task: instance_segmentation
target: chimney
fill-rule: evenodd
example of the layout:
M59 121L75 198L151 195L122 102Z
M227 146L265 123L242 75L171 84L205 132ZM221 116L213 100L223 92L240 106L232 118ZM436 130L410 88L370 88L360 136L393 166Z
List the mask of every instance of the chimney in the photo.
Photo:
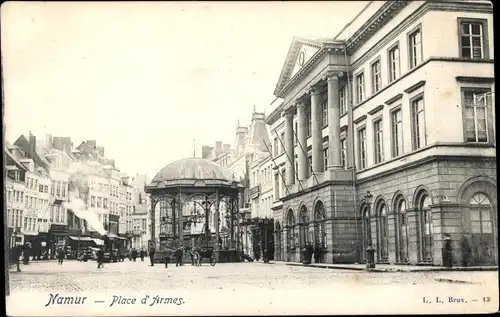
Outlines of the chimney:
M223 147L223 152L225 153L229 152L230 148L230 144L224 144Z
M221 154L223 149L222 148L222 142L220 141L216 141L215 148L215 156L217 157Z
M52 149L53 145L53 136L51 134L47 134L46 137L45 143L45 147L49 149L50 150Z
M202 158L207 158L209 157L212 150L212 147L210 146L205 145L203 146L202 147Z
M34 159L35 154L36 150L36 138L30 131L29 134L29 147L28 156L29 158Z
M104 147L102 146L97 146L97 150L100 155L104 157Z

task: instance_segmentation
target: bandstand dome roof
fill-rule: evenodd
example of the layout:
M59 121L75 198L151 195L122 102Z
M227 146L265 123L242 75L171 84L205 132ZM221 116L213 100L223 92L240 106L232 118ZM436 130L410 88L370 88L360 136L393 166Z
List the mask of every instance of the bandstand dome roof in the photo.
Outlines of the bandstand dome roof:
M228 169L210 160L201 158L187 158L175 161L167 165L159 171L147 187L150 188L156 188L182 186L191 187L222 186L240 186L234 179L234 174Z

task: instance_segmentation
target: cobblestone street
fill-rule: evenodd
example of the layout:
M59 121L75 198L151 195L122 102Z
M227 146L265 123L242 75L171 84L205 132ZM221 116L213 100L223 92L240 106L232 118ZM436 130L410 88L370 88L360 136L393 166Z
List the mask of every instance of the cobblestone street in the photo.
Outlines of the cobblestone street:
M466 276L480 285L437 283L436 277L443 276L443 272L382 273L325 269L256 263L217 264L213 267L206 265L199 267L188 265L177 267L170 265L166 270L163 265L148 266L148 262L130 262L105 264L104 269L97 269L95 262L81 262L69 261L60 266L55 262L35 263L21 267L23 271L19 273L10 271L11 287L12 296L25 297L32 293L83 292L87 294L129 294L135 292L152 294L166 291L170 294L181 294L192 301L199 301L201 296L208 301L207 294L214 298L224 297L244 300L244 304L254 303L255 308L267 302L272 306L281 303L291 308L301 302L317 299L328 307L323 312L334 313L349 303L355 306L356 298L367 292L371 292L371 300L365 301L367 307L377 298L387 296L397 300L391 304L402 304L404 300L420 304L423 296L433 297L466 294L489 294L494 290L498 292L498 272L446 272L446 276ZM335 302L336 308L331 307Z

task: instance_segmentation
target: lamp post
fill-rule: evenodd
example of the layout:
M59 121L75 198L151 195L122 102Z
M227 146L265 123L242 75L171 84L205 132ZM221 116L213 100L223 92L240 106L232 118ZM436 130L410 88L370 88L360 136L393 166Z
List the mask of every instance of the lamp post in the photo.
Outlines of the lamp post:
M366 268L369 269L374 269L375 267L375 263L374 254L375 250L372 245L371 238L371 234L367 235L368 243L368 245L366 249L367 257L367 263ZM370 192L369 190L365 195L365 201L368 207L367 208L368 214L367 216L369 220L369 218L371 214L371 207L373 196ZM369 225L370 223L368 220L367 224ZM369 227L368 230L371 230L371 227Z

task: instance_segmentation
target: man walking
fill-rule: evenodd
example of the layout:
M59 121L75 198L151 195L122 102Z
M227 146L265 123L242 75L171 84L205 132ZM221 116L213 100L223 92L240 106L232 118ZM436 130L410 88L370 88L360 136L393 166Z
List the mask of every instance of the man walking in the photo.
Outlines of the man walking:
M150 251L149 252L150 262L150 266L154 266L154 257L155 251L154 247L151 247Z
M104 258L104 252L102 248L101 247L97 253L97 260L98 264L97 268L100 269L102 266L103 268Z
M58 251L58 252L57 256L59 265L62 265L63 263L64 258L65 254L64 253L64 249L60 248Z
M22 249L20 245L17 245L12 248L12 261L13 265L15 263L17 267L17 272L21 272L20 267L20 257L22 253Z

